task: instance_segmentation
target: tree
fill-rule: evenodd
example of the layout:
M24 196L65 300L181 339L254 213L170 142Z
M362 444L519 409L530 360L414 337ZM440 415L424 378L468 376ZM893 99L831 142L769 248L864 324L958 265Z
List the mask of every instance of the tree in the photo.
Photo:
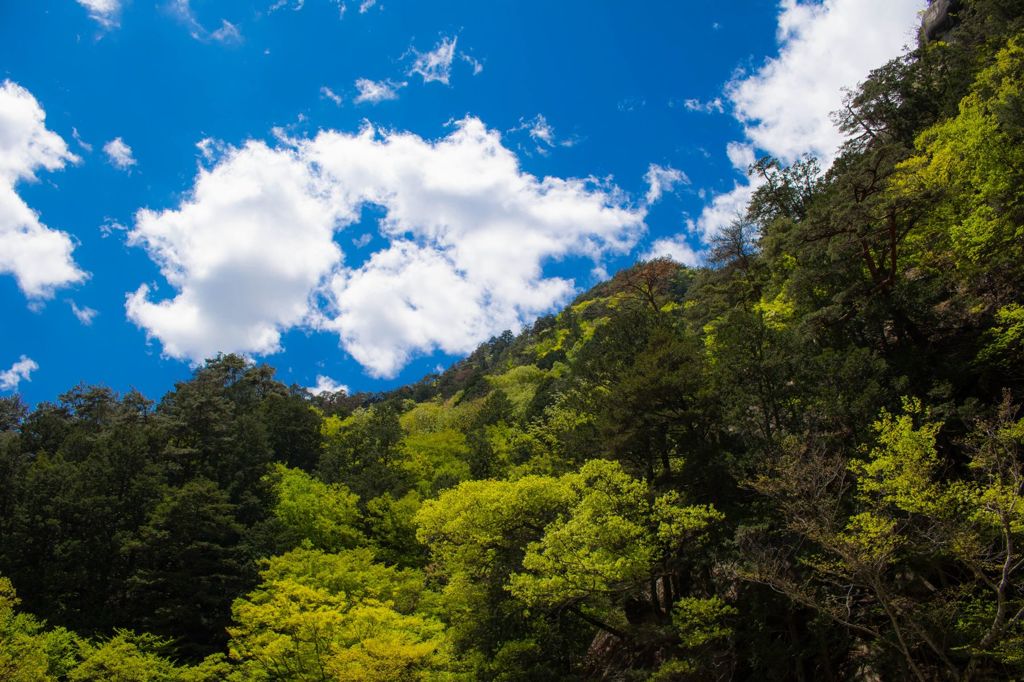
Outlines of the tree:
M266 562L260 587L233 605L237 625L231 628L231 654L248 680L305 680L352 679L407 680L426 679L452 669L453 663L448 654L443 624L430 613L431 594L425 590L423 575L415 570L389 568L374 562L374 554L368 549L348 550L334 555L311 549L299 549Z
M235 518L235 510L226 493L210 481L198 479L167 492L133 540L124 544L133 571L127 583L127 599L131 608L133 624L146 632L175 639L179 654L196 659L216 651L226 640L226 627L230 620L230 604L244 589L251 578L251 569L239 544L242 528Z
M584 465L579 472L559 477L526 476L516 481L471 481L426 502L417 516L419 533L447 578L445 598L448 611L458 623L453 636L489 654L497 652L495 632L518 632L518 642L532 642L531 633L557 622L564 612L580 623L597 628L642 651L651 644L649 635L642 634L649 624L668 625L673 605L688 587L684 569L687 559L679 554L683 543L697 541L720 516L712 508L680 505L678 493L652 497L646 484L629 476L614 462L595 460ZM509 594L537 616L527 616L497 606ZM662 628L660 636L671 647L671 628ZM579 636L570 624L563 634ZM548 650L554 665L560 655Z
M14 682L36 682L62 679L77 663L76 650L79 640L74 634L61 628L47 631L42 623L31 615L17 612L20 602L10 581L4 577L0 577L0 678Z
M1018 572L1024 564L1024 420L1014 421L1016 409L1006 398L995 419L981 421L965 444L970 455L967 476L946 476L937 444L941 425L918 400L906 400L901 416L883 411L875 424L876 444L864 459L848 464L855 479L853 507L847 511L846 492L852 488L842 475L843 460L832 460L815 476L807 466L792 472L790 479L761 480L758 488L779 498L790 513L789 529L814 544L801 563L809 570L803 575L769 552L750 546L749 557L760 557L744 574L748 579L766 582L795 600L838 622L869 643L877 667L922 680L939 678L972 679L1014 669L1024 662L1016 653L1024 637L1024 600L1021 596Z
M270 477L277 499L273 512L288 538L296 545L306 542L313 547L327 551L337 551L359 545L366 540L358 529L360 518L358 497L341 484L326 484L297 469L290 469L278 463Z

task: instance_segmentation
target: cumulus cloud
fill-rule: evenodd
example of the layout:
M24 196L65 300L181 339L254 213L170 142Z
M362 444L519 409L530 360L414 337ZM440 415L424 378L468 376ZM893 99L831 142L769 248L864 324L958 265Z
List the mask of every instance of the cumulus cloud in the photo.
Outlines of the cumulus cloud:
M359 6L358 10L360 14L364 14L374 7L377 3L377 0L362 0Z
M727 192L714 195L710 203L705 206L696 221L687 221L688 233L698 236L703 243L707 244L725 228L744 215L747 207L754 193L763 183L763 179L758 176L754 176L741 181L735 181L732 189Z
M341 392L345 394L349 393L348 386L341 384L329 377L322 375L317 375L315 385L311 387L307 387L307 390L314 395L318 396L325 393L336 393Z
M131 147L125 143L121 137L117 137L109 141L103 146L103 151L107 156L110 163L120 170L127 170L134 166L137 162L133 155L133 151Z
M737 76L725 88L736 119L742 124L746 140L728 144L727 155L734 168L744 173L761 151L789 164L807 152L817 157L825 168L830 165L844 139L829 115L842 107L844 88L855 87L869 72L900 54L906 44L912 42L919 19L918 12L927 6L926 0L825 0L821 2L781 0L777 32L779 51L754 72ZM750 198L761 182L758 177L736 182L730 191L713 197L693 226L698 236L707 241L743 213Z
M128 235L129 244L142 246L159 265L163 276L178 293L174 298L152 303L150 286L144 284L126 298L128 318L160 339L167 355L199 361L223 351L268 354L279 350L280 331L302 324L310 314L309 297L316 286L340 262L341 252L332 240L335 222L340 218L352 219L343 206L336 207L316 184L310 169L295 149L272 149L262 142L250 142L238 149L230 149L212 170L201 169L188 199L177 210L137 212L135 228Z
M0 390L5 391L12 391L17 389L21 381L31 381L30 374L34 371L38 370L39 366L36 362L22 354L19 359L7 370L0 371Z
M357 135L325 130L312 139L282 139L275 148L254 140L229 151L210 170L200 170L194 188L179 208L160 212L140 210L129 242L145 248L175 292L173 297L154 301L152 288L144 284L127 297L128 317L162 344L166 355L197 361L221 351L266 354L279 350L282 332L297 327L334 331L345 349L374 376L393 376L414 356L432 352L463 353L505 329L516 329L573 295L574 281L544 275L547 262L570 257L588 257L596 263L609 253L628 253L644 229L645 208L632 206L619 189L584 179L538 178L522 171L514 153L478 119L466 118L446 137L432 142L410 133L379 132L368 126ZM359 265L346 266L334 238L337 231L358 222L366 205L379 206L385 213L378 226L387 244Z
M737 78L727 86L726 93L750 142L760 149L787 162L792 162L805 153L812 153L828 165L844 139L831 121L830 114L842 106L843 88L855 87L868 73L898 55L905 46L913 41L919 18L918 12L927 6L926 0L827 0L820 2L781 1L777 32L779 54L769 59L754 73Z
M455 38L444 38L437 44L433 50L426 52L420 52L413 50L415 56L412 66L408 72L410 76L418 74L422 77L424 83L439 82L449 85L452 63L456 53L457 37Z
M683 171L667 166L662 166L651 163L644 179L648 184L648 190L645 198L648 205L657 202L666 191L671 191L677 184L689 184L690 180Z
M77 0L79 4L88 10L89 17L101 24L105 28L113 28L118 26L121 8L121 0Z
M666 257L680 264L693 267L699 264L702 257L680 236L671 238L663 238L654 241L648 251L641 257L645 260Z
M0 86L0 274L12 274L22 292L31 299L50 298L56 288L82 281L87 276L75 263L72 256L75 244L67 233L49 228L40 222L39 217L14 191L19 181L36 181L37 170L57 171L69 163L77 163L80 159L70 152L64 140L45 126L45 112L29 91L10 81L4 81Z
M399 99L397 91L407 85L406 82L396 83L389 80L381 81L375 81L364 78L360 78L355 81L355 86L359 94L352 100L357 104L364 102L374 104L384 101Z
M756 160L756 154L752 145L733 141L727 144L726 154L734 169L742 173L746 174L750 166L754 164Z

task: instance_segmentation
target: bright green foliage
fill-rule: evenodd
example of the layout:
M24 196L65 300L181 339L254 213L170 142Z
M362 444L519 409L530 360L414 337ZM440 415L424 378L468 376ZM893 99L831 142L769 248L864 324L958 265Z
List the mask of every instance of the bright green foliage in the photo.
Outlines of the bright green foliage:
M527 658L550 643L527 634L544 626L546 614L569 610L583 626L597 626L620 637L631 627L625 607L628 600L648 601L647 611L667 622L674 598L669 577L677 574L680 551L692 551L709 527L723 518L710 507L682 505L676 492L655 497L647 484L626 474L618 463L594 459L576 472L557 477L528 476L512 481L467 482L425 504L417 516L420 539L430 547L432 557L447 577L444 603L457 641L485 650L495 628L523 632L513 649ZM495 604L511 596L520 605L518 611L511 605L502 607ZM657 583L662 594L652 602L649 588Z
M120 631L107 641L83 646L81 664L68 675L71 682L98 682L102 680L114 682L177 682L181 679L178 668L160 654L170 643L150 635L137 635L127 631Z
M941 253L934 248L948 242L957 266L963 268L1010 268L1003 276L1019 275L1020 244L1024 236L1024 113L1024 38L1018 36L996 55L993 64L979 73L970 94L961 101L958 115L926 130L917 140L918 154L903 163L894 181L895 192L929 198L932 204L927 214L927 227L920 233L921 249L930 253L934 265L941 265Z
M273 512L290 537L298 541L307 541L313 547L327 551L336 551L356 546L365 540L357 527L360 520L358 497L341 484L326 484L297 469L291 469L278 463L270 477L277 499Z
M935 513L944 502L933 481L937 473L938 459L935 442L941 424L927 421L928 415L919 400L904 399L904 413L896 418L885 410L875 425L878 446L871 451L868 461L854 463L852 467L859 475L859 490L864 495L908 513ZM915 426L915 421L924 421L920 426Z
M539 385L547 378L548 373L534 365L522 365L511 369L502 374L488 377L488 381L497 389L503 391L511 402L513 407L512 415L518 417L523 415L530 402L534 397Z
M988 331L989 342L979 354L979 360L992 363L1000 366L1010 372L1019 373L1024 364L1024 306L1015 303L1011 303L997 310L995 316L995 325Z
M681 597L673 607L672 617L673 625L679 637L680 646L690 649L695 649L722 638L729 637L733 630L723 622L728 618L738 615L737 609L728 605L718 596L704 599L692 597Z
M510 592L528 605L554 608L638 592L656 573L656 569L667 557L668 551L698 540L712 523L722 519L712 508L684 507L678 503L678 495L671 493L651 500L648 486L627 475L617 463L595 459L583 466L579 473L563 476L559 481L566 491L565 506L557 518L546 526L542 538L528 545L521 572L512 576L509 583Z
M506 582L520 567L527 544L540 538L545 525L555 519L564 506L567 492L557 479L537 476L527 476L514 481L469 481L443 493L435 500L427 500L416 516L418 539L429 547L432 560L445 576L444 611L454 639L460 647L489 653L504 641L523 637L531 629L523 620L521 607L507 604Z
M521 552L527 542L538 537L547 523L553 521L565 506L569 492L559 480L545 477L528 476L514 481L471 481L445 492L436 500L427 500L416 516L418 538L429 546L434 559L444 565L451 575L478 573L481 569L488 572L503 572L509 568L501 562L508 555Z
M435 494L440 491L470 478L470 467L467 460L469 451L464 434L454 429L447 429L437 431L409 434L402 441L399 447L403 458L399 466L414 480L419 482L420 493L426 496Z
M42 623L30 615L18 612L19 600L8 578L0 577L0 679L16 682L36 682L61 679L75 663L78 640L73 634L60 628L46 632Z
M451 664L445 653L444 626L434 617L417 613L416 609L429 608L430 595L424 588L422 575L414 571L389 568L373 562L373 553L366 549L330 554L310 549L299 549L267 561L259 588L245 598L237 601L233 609L237 625L231 629L231 657L240 662L243 675L252 680L321 680L326 672L329 679L360 679L405 680L425 679L433 672L445 671Z

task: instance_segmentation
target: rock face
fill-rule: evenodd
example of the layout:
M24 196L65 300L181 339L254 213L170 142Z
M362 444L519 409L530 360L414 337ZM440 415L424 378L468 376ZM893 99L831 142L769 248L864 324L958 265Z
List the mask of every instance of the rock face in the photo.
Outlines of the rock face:
M961 0L932 0L923 17L922 26L925 42L929 42L938 39L956 24L956 15L962 4Z

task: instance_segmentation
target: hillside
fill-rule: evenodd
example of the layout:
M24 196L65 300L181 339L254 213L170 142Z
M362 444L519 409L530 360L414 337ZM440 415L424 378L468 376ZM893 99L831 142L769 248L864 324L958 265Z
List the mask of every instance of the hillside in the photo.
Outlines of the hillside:
M953 14L923 31L918 48L871 74L836 116L849 138L834 166L823 171L811 157L787 167L767 157L750 168L761 182L745 214L715 239L704 267L688 268L664 259L636 263L521 333L495 337L446 371L387 394L311 394L275 381L273 369L229 354L212 359L159 401L82 385L30 411L15 396L0 401L0 677L13 680L550 680L561 679L658 680L1019 679L1024 673L1024 187L1024 8L1010 0L953 3Z

